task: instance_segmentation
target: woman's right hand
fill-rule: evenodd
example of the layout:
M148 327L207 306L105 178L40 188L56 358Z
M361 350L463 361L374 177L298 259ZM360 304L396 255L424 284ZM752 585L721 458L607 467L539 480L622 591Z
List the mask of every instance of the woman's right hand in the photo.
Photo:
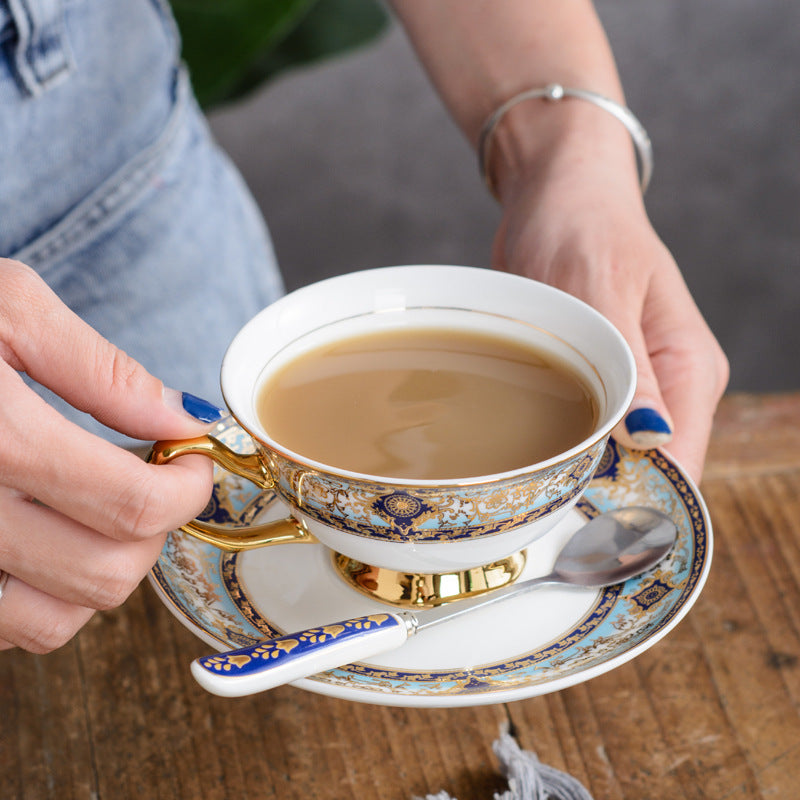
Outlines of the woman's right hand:
M30 268L17 262L0 258L0 555L0 570L9 576L0 600L0 650L16 646L41 654L63 646L89 619L95 611L116 608L130 595L157 559L168 532L196 516L211 496L212 462L201 456L186 456L168 465L154 466L67 421L24 383L20 371L103 423L134 438L148 440L192 437L205 433L222 413L212 405L170 389L74 315Z

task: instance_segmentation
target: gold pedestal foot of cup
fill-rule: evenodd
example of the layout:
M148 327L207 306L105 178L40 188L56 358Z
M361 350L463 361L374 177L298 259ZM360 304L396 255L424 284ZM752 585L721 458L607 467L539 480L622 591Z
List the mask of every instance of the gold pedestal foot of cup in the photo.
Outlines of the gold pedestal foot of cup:
M487 565L457 572L423 574L405 573L368 565L337 553L333 553L333 566L348 585L362 593L386 603L405 608L419 608L434 607L453 601L476 596L513 583L520 575L527 559L524 550L509 557Z

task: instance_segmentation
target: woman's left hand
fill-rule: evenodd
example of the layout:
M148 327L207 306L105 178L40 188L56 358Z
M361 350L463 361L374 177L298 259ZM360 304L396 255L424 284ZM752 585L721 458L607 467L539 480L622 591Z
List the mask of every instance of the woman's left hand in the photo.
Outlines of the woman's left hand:
M713 416L728 379L728 361L693 300L674 259L653 230L639 195L622 185L609 167L596 163L589 168L572 168L559 175L556 167L548 172L547 180L520 180L504 188L503 199L505 212L495 242L492 265L553 285L589 303L615 324L631 346L637 365L638 385L630 411L614 434L624 444L638 448L663 445L696 481L700 479L711 430Z

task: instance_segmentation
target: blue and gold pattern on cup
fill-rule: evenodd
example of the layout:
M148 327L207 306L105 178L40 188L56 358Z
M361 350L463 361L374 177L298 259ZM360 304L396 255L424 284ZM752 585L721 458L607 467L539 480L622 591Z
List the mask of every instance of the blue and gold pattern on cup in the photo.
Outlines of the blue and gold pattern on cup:
M304 517L341 531L374 540L402 543L413 540L416 544L449 541L461 541L491 536L530 524L574 503L588 484L605 448L605 439L564 463L541 470L483 483L431 487L396 485L366 481L351 482L334 474L306 470L303 466L275 454L270 457L270 466L276 476L274 490L288 503L297 508Z

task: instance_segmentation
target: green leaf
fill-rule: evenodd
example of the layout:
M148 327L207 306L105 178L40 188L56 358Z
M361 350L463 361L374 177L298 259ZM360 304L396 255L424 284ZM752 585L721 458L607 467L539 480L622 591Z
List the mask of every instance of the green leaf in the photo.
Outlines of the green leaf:
M189 67L195 92L201 104L206 108L235 99L286 69L332 56L368 42L387 27L388 16L374 0L171 0L183 42L183 57Z

